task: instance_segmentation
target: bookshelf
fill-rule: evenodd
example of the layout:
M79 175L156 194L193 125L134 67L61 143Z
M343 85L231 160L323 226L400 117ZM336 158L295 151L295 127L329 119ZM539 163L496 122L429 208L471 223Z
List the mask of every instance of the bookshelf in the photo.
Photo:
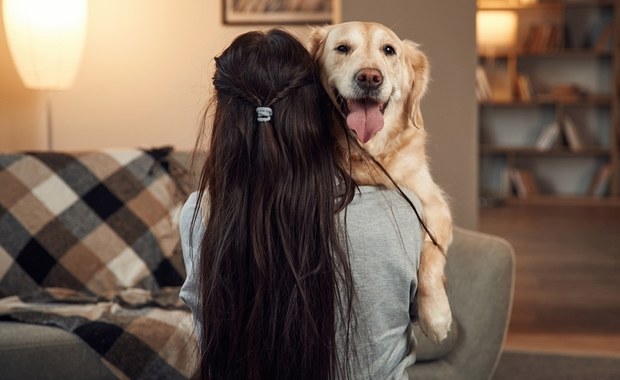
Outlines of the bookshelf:
M489 50L479 41L478 64L476 74L479 109L480 185L481 204L494 204L498 200L516 203L541 204L620 204L619 127L620 65L620 2L615 0L551 0L547 1L501 0L477 0L478 12L510 14L516 20L511 44Z

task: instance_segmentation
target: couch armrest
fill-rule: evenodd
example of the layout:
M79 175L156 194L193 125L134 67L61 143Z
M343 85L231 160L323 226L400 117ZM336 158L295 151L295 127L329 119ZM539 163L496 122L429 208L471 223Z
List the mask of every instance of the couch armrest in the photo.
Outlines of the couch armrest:
M514 285L514 252L509 243L500 238L455 227L453 242L449 250L446 270L448 279L448 294L453 314L458 324L458 337L453 350L447 355L439 360L417 363L407 370L411 379L487 379L491 377L497 363L506 334L511 310Z

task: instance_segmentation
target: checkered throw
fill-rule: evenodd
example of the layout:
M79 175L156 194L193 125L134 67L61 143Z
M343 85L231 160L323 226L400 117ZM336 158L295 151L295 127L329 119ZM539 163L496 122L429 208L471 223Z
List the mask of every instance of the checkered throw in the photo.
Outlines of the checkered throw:
M121 289L136 287L152 290L167 286L181 286L184 276L184 272L177 228L173 223L173 214L178 204L175 182L167 172L164 164L167 150L133 150L74 153L32 153L0 155L0 296L23 295L48 287L67 288L98 296L111 297Z
M191 314L177 296L185 275L179 243L178 227L172 218L185 197L170 174L169 149L148 150L96 151L78 153L25 153L0 155L0 319L57 326L75 334L98 353L105 363L119 379L190 378L195 346L191 331Z
M117 295L114 300L97 302L81 293L65 289L50 289L33 293L25 300L17 296L7 297L0 300L0 320L55 326L71 332L79 337L99 355L102 361L118 379L168 379L173 380L191 378L194 371L197 348L193 332L191 315L178 297L178 287L154 292L138 289L125 290Z

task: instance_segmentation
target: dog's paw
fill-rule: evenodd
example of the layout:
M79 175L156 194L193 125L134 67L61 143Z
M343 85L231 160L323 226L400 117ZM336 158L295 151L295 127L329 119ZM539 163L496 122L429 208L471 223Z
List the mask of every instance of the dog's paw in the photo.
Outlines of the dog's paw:
M418 299L419 307L419 320L420 326L425 335L437 345L446 339L451 328L452 320L452 315L447 297L444 292L441 296L429 297L422 297Z

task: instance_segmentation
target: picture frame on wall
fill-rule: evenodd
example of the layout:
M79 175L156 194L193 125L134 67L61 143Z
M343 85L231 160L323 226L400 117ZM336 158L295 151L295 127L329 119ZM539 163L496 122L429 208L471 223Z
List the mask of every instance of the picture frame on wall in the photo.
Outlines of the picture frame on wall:
M333 23L333 9L335 0L224 0L224 24L328 24Z

